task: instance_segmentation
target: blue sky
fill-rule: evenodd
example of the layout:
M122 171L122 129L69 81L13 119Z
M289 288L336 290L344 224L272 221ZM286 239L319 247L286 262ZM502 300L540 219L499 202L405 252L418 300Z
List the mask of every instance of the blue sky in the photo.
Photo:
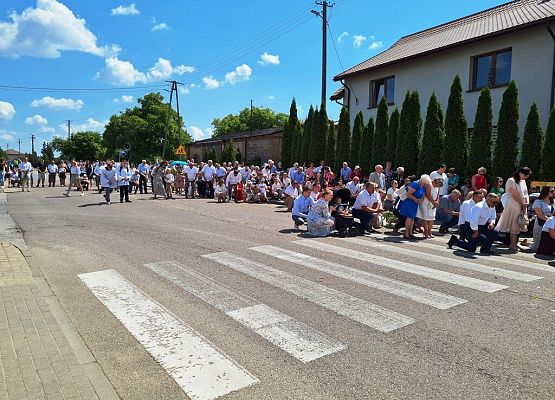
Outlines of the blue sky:
M255 106L263 106L287 113L293 95L297 100L300 116L305 116L310 105L320 102L321 21L309 11L318 8L313 2L302 0L283 0L279 2L266 0L232 2L220 0L206 1L178 0L85 1L81 0L3 0L0 8L0 85L60 89L70 88L103 89L98 91L22 90L0 89L0 146L17 149L17 140L22 139L21 151L31 151L31 133L37 136L37 150L40 154L40 144L56 135L66 136L65 120L72 120L73 131L87 129L101 131L110 116L135 105L138 98L149 92L163 90L164 80L173 79L186 83L180 90L180 110L188 130L196 140L209 137L212 119L241 111L253 98ZM332 35L328 36L328 96L339 87L331 78L343 70L333 47L334 42L344 68L348 68L383 51L402 36L503 3L498 0L430 0L389 2L362 0L337 0L329 13L329 23ZM328 116L337 120L340 107L328 101Z

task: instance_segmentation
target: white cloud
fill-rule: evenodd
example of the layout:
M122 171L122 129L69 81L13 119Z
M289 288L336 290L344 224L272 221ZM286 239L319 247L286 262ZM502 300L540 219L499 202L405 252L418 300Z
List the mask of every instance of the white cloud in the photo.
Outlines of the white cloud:
M10 120L15 116L16 112L14 107L11 103L2 101L0 101L0 119L9 120Z
M367 39L366 36L360 35L354 35L353 38L353 46L356 48L360 48L363 43Z
M345 31L346 32L342 32L337 39L338 43L341 43L345 37L349 36L349 33Z
M192 66L179 65L173 69L174 72L180 75L182 75L186 73L191 73L197 70L196 69L196 68Z
M116 54L122 49L117 45L112 45L99 47L95 35L87 28L85 19L79 18L65 5L55 0L37 0L36 8L28 7L20 15L13 11L10 15L11 22L0 22L0 54L10 58L17 58L23 56L28 56L50 58L59 58L62 51L78 51L105 57Z
M109 121L98 121L93 118L88 118L85 123L79 124L72 124L72 132L94 131L101 132L105 129L105 125L107 125ZM63 131L67 132L67 124L61 124L57 126Z
M131 103L134 101L134 97L130 95L122 95L121 98L114 98L113 101L115 103Z
M212 133L212 129L208 128L204 129L204 130L198 127L194 126L189 126L188 128L187 126L187 131L192 137L195 141L201 140L204 139L211 137Z
M179 93L183 95L188 95L190 92L190 90L188 86L179 86L178 89Z
M272 55L266 52L264 52L261 56L261 60L257 61L259 65L270 65L268 64L274 65L278 65L280 64L280 60L278 55Z
M275 100L276 98L276 97L272 95L268 95L270 96L267 96L268 100Z
M37 130L41 133L54 133L55 131L55 129L50 127L42 126L44 127L41 127Z
M248 81L252 75L252 71L251 67L246 64L241 64L243 65L236 67L235 71L228 72L225 76L225 82L233 85L239 82L244 81Z
M6 133L6 134L1 135L0 138L6 141L12 141L14 138L15 137L11 134Z
M211 89L215 89L221 87L223 84L224 83L213 78L213 76L207 76L202 78L203 83L205 84L205 88L211 90Z
M136 5L137 4L133 3L128 6L125 6L121 5L111 10L111 14L112 16L117 15L136 15L140 14L140 12L136 7Z
M84 103L82 100L78 99L78 100L63 98L56 99L49 96L46 96L41 99L33 100L30 105L32 107L44 107L57 110L67 109L68 110L79 110L83 107Z
M169 26L165 23L160 23L155 25L151 28L152 30L153 31L169 30Z
M369 47L370 50L376 50L382 47L383 46L383 42L381 41L373 41Z
M47 119L38 114L31 117L27 117L25 120L25 123L29 125L47 125L48 123Z
M171 76L173 72L173 68L169 60L163 58L159 58L152 68L149 69L148 76L149 80L154 81L161 80L167 78Z

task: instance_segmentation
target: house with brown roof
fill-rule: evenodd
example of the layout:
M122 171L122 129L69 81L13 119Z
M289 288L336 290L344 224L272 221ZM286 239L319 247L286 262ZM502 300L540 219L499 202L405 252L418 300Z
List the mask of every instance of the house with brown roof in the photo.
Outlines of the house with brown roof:
M421 108L424 118L429 97L435 92L444 110L447 106L450 87L456 74L461 77L464 91L464 108L469 127L473 126L480 89L487 86L491 88L495 124L505 88L513 79L516 83L519 91L520 115L520 130L522 135L528 111L533 102L537 102L544 130L555 99L555 0L516 0L490 9L403 37L383 52L335 76L334 80L344 84L330 98L348 106L352 120L362 110L366 120L376 116L378 103L384 95L390 106L390 113L396 106L400 110L407 90L418 90L422 103Z

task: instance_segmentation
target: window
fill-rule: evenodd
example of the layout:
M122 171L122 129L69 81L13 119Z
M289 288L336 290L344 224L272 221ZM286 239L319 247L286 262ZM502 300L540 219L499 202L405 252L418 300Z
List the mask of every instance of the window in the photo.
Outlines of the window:
M472 90L478 90L487 87L496 87L508 85L510 81L511 71L512 50L508 49L473 57L473 73Z
M378 107L381 98L385 96L388 104L394 104L395 76L371 81L370 86L370 108Z

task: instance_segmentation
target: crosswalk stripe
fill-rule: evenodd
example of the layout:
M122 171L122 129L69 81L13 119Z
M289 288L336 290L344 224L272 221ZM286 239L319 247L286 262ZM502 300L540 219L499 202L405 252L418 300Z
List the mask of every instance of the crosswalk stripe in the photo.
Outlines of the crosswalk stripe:
M240 257L228 252L220 252L202 256L206 258L294 294L297 296L382 332L389 332L413 323L414 319L365 301L342 292L327 287L311 281L282 271L248 259Z
M368 240L364 240L359 238L346 238L340 240L349 242L360 246L364 246L370 248L376 248L394 254L411 256L420 259L439 263L450 266L474 271L520 281L529 282L541 279L543 278L538 276L504 269L497 267L493 267L453 258L446 257L409 249L393 244Z
M555 272L555 268L544 264L527 261L521 258L513 258L504 254L505 255L493 256L485 256L480 258L489 262L499 265L509 265L547 272ZM442 244L441 242L427 243L422 242L415 243L403 242L403 244L408 244L411 246L415 246L422 247L451 254L452 254L454 250L458 250L465 251L457 248L450 249L446 246L446 242ZM388 236L384 236L385 239Z
M489 282L448 272L425 267L389 258L382 257L372 254L362 252L312 240L302 239L291 243L324 251L382 266L383 267L402 271L453 284L485 292L491 293L505 289L507 286Z
M165 308L152 299L114 270L106 270L97 272L82 274L78 276L92 292L127 329L179 385L190 398L197 400L211 400L254 384L258 382L257 378L240 366Z
M252 247L251 250L299 265L345 279L392 294L440 309L446 309L468 302L466 300L421 287L356 269L296 252L269 245Z
M248 296L244 295L221 284L209 277L176 262L170 261L147 264L144 265L148 268L218 309L299 360L306 363L348 348L345 344L326 336L322 333L303 323Z

